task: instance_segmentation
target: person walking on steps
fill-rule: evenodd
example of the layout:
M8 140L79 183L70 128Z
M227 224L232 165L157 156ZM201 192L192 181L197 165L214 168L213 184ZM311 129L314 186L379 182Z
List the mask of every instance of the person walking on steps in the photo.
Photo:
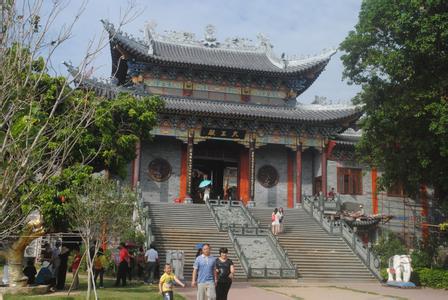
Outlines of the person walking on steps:
M228 257L228 248L220 248L219 253L220 256L216 259L215 266L215 272L216 294L216 300L227 300L229 290L232 284L233 279L235 271L234 265L232 261Z
M210 255L210 245L206 243L202 248L202 254L197 257L193 265L192 283L192 287L197 287L197 300L215 300L216 298L215 282L214 280L215 266L216 258Z

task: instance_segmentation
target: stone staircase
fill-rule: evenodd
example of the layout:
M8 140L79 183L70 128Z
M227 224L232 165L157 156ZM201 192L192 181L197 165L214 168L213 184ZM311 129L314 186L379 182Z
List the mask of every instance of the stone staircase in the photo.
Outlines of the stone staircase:
M187 280L191 279L193 268L192 268L196 253L195 245L199 243L209 243L212 248L212 255L218 256L219 247L227 247L229 250L229 257L234 263L236 270L236 280L246 280L247 276L242 267L237 256L232 243L229 238L227 232L219 232L215 222L208 209L204 204L181 204L149 203L149 212L152 223L152 232L159 255L161 264L165 263L166 250L183 250L185 256L184 275Z
M361 281L378 282L369 270L356 255L341 237L328 234L302 207L285 210L285 228L284 232L278 236L279 244L286 250L291 261L297 266L299 274L299 280L313 281L322 280L333 281L337 280L342 281ZM272 209L270 208L251 208L250 211L254 218L259 222L261 226L270 226Z

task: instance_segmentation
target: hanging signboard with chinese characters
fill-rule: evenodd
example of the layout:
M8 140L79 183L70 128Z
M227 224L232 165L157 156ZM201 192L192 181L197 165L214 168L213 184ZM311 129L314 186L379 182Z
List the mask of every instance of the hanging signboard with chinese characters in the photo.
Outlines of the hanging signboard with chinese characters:
M204 137L224 138L231 139L243 139L245 138L246 130L226 129L218 128L214 128L202 127L200 135Z

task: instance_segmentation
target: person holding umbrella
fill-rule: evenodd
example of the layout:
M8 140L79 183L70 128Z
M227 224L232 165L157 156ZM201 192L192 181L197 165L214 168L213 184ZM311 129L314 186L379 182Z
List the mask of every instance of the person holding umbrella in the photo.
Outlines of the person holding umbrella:
M203 188L204 190L203 197L203 201L206 202L210 199L211 186L212 182L211 180L207 180L206 176L203 181L199 184L199 188Z

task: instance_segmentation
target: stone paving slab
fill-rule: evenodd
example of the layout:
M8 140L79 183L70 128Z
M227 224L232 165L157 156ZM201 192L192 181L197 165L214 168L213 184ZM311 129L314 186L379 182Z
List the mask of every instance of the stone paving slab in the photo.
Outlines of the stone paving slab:
M319 300L323 299L340 300L381 300L385 299L416 300L444 300L448 299L448 291L427 288L413 289L402 289L386 287L378 283L343 283L339 282L333 283L328 282L320 284L318 283L297 283L293 285L291 281L287 282L285 287L281 286L281 281L271 281L275 286L270 286L268 282L259 282L252 284L249 282L236 282L233 284L228 297L229 300L251 299L262 300L281 300L292 299L297 300L301 299L310 300ZM183 295L189 300L196 300L196 289L191 288L178 288L176 292Z
M242 250L249 261L251 267L256 268L280 268L282 265L270 244L266 236L237 236L236 238L241 246Z
M228 300L241 300L245 299L250 300L250 299L263 300L289 300L294 298L278 294L277 292L267 291L264 289L252 286L246 282L234 282L231 288L228 296ZM189 300L196 300L196 293L197 289L189 287L183 289L179 288L174 292L180 294Z
M423 299L432 300L444 300L448 299L448 291L446 290L431 289L427 288L413 289L404 289L387 287L376 283L334 283L316 284L316 285L304 283L296 287L263 287L266 291L275 292L282 296L286 295L295 299L317 300L320 299L343 300L366 300L389 299L400 299L419 300ZM264 298L260 298L256 300L261 300Z
M218 206L214 206L215 212L218 216L221 222L226 223L224 224L250 225L250 222L245 215L240 207Z

